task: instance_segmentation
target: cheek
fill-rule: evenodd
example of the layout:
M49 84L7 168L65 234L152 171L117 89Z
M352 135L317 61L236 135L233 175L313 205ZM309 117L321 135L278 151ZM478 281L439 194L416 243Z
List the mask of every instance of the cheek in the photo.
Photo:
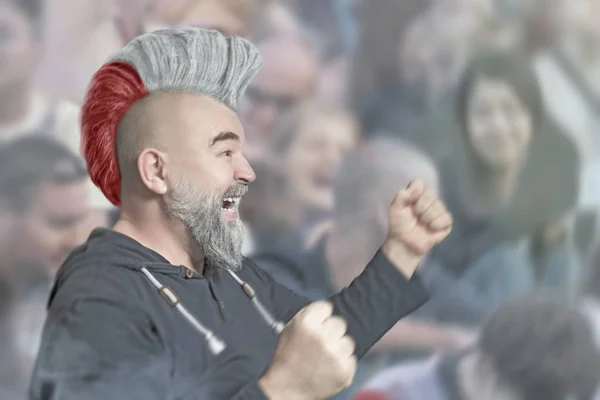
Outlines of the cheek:
M526 150L530 143L532 139L533 133L533 126L531 120L527 118L523 118L516 122L513 132L514 141L517 148L521 152Z
M471 119L468 124L467 140L468 140L470 144L474 147L479 147L480 141L481 143L481 138L485 135L486 127L486 122L480 119Z

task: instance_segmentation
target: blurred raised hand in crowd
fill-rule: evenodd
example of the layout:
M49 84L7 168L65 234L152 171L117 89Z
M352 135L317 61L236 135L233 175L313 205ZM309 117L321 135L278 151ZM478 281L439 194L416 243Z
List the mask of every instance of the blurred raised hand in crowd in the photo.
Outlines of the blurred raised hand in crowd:
M46 301L54 275L72 248L84 242L95 226L110 226L119 213L90 181L80 153L79 109L89 80L110 54L137 36L157 29L195 26L244 37L256 43L265 64L249 86L237 110L246 133L245 154L258 174L240 206L246 236L244 251L279 282L312 299L322 299L348 285L375 252L387 228L385 211L395 192L417 178L442 197L454 216L454 230L447 240L435 247L419 268L432 300L393 328L360 363L354 384L336 399L480 399L499 400L562 399L591 400L600 379L597 354L600 344L600 217L600 0L0 0L0 338L0 399L22 399L44 319ZM543 290L554 302L528 296Z

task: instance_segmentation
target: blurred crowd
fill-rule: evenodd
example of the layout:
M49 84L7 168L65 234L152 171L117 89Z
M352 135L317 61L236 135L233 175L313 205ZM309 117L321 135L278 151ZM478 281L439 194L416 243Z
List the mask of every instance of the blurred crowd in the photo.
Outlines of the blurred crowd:
M80 153L79 110L89 80L107 57L139 34L167 27L198 26L246 37L258 46L265 64L248 89L238 111L246 136L245 152L258 176L240 205L246 231L244 251L280 283L312 299L322 299L350 284L375 253L386 235L388 207L395 193L418 176L441 195L455 218L453 233L428 256L419 269L432 300L390 330L360 363L355 382L338 399L453 400L600 400L600 35L600 0L0 0L0 339L0 399L23 399L36 353L54 274L73 248L84 242L94 226L111 226L119 214L90 181Z

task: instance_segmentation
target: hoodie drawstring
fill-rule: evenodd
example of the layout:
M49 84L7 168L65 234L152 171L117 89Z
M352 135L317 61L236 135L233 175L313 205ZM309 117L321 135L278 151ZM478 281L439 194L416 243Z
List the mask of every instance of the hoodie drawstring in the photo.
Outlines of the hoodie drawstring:
M225 342L219 338L209 329L200 323L180 302L176 294L169 288L163 285L150 273L146 267L142 267L141 270L150 281L158 290L161 297L172 307L176 308L182 315L199 333L203 335L211 352L215 355L220 354L226 347ZM241 287L245 294L249 297L261 316L272 330L278 335L283 331L284 327L283 323L275 319L259 300L253 288L246 282L242 280L232 271L227 270L233 278Z

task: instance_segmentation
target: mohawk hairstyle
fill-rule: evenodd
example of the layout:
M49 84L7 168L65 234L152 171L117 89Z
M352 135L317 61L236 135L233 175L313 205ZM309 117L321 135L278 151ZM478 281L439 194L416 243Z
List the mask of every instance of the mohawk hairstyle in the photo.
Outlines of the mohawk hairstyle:
M116 136L120 121L134 104L153 92L180 92L207 96L235 111L238 102L250 81L258 71L262 63L259 53L255 46L244 39L236 37L226 37L216 31L195 28L161 30L139 36L109 58L92 79L82 109L82 151L87 163L91 179L114 205L120 205L120 177L116 147Z

